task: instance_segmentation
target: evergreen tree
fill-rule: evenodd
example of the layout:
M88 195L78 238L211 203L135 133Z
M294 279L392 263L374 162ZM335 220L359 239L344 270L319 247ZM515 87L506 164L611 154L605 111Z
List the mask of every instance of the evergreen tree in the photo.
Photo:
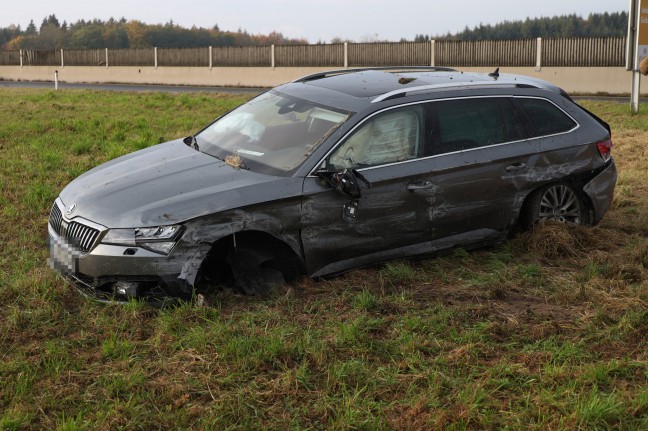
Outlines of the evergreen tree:
M562 16L534 18L528 18L523 21L504 22L494 25L485 25L481 24L471 29L467 27L462 31L454 35L438 36L437 39L476 40L503 40L524 39L540 37L548 38L591 37L622 37L626 35L628 18L628 12L606 13L600 14L591 14L585 19L574 14Z
M37 32L37 30L33 20L31 20L25 32L26 35L35 35Z
M123 17L118 20L111 18L106 21L95 19L90 21L82 20L72 23L65 21L61 24L56 15L52 14L44 18L38 31L32 19L24 31L15 26L0 29L0 48L9 49L50 49L69 48L78 49L171 47L246 46L277 44L306 44L306 40L285 38L281 33L273 32L267 35L251 35L240 28L235 32L223 31L215 24L210 28L187 28L177 25L172 19L164 24L146 24L139 21L128 21ZM502 40L525 39L540 37L549 38L582 37L623 37L627 33L628 12L616 12L614 13L591 14L585 19L574 14L562 16L533 18L527 18L523 21L506 21L493 25L481 23L472 29L467 27L462 31L455 34L439 35L417 34L413 41L424 42L435 39L472 40ZM353 42L335 37L332 43ZM365 41L376 39L377 35L370 37L364 36Z

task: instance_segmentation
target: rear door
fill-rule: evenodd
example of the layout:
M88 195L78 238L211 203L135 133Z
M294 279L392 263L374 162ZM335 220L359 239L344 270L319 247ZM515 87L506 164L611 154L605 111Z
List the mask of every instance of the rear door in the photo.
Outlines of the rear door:
M427 152L435 161L435 168L428 179L437 186L431 201L432 238L474 232L463 240L469 241L480 236L493 237L507 228L515 218L518 201L523 197L519 192L519 184L510 178L522 178L528 167L529 158L537 152L537 143L523 139L526 133L523 121L517 116L508 97L473 97L437 101L428 105L428 123Z

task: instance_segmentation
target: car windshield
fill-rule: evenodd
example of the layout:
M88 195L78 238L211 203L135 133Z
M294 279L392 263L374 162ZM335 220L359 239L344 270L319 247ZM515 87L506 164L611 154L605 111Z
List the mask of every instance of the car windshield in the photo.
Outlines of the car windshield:
M201 151L224 160L237 167L243 167L259 173L278 175L288 175L304 162L316 147L349 117L349 113L327 107L307 101L275 92L266 92L222 117L203 130L195 137Z

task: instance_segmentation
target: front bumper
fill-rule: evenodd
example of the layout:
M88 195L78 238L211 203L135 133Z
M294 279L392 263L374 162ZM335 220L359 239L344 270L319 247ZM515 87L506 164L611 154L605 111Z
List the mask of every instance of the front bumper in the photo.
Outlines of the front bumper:
M182 270L182 258L161 255L138 247L133 247L110 245L100 243L87 253L81 250L56 233L48 222L48 230L50 254L48 261L50 267L67 279L84 294L98 300L123 301L135 298L156 301L166 297L182 297L184 281L178 278Z

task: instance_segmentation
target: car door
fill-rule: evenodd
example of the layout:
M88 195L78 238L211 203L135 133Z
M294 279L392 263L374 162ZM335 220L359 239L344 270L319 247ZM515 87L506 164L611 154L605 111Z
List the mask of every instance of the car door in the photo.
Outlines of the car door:
M411 254L406 247L425 241L430 227L427 212L428 205L425 194L414 193L413 189L423 189L433 187L424 180L428 172L432 169L430 160L418 160L422 150L424 127L423 107L418 105L391 110L377 114L360 125L327 158L328 173L319 176L311 175L305 179L303 192L302 219L302 243L309 273L315 276L341 271L397 256ZM330 179L333 172L340 172L345 169L356 169L372 186L368 186L360 180L361 194L359 198L348 197L331 187Z
M435 160L434 169L426 180L435 185L434 196L430 197L430 217L433 239L461 235L455 239L455 245L462 245L482 239L494 238L507 228L516 217L519 201L523 197L516 182L511 180L512 176L523 178L530 157L537 153L537 143L522 139L525 135L523 122L517 118L507 97L471 97L437 101L427 105L428 132L426 150Z

